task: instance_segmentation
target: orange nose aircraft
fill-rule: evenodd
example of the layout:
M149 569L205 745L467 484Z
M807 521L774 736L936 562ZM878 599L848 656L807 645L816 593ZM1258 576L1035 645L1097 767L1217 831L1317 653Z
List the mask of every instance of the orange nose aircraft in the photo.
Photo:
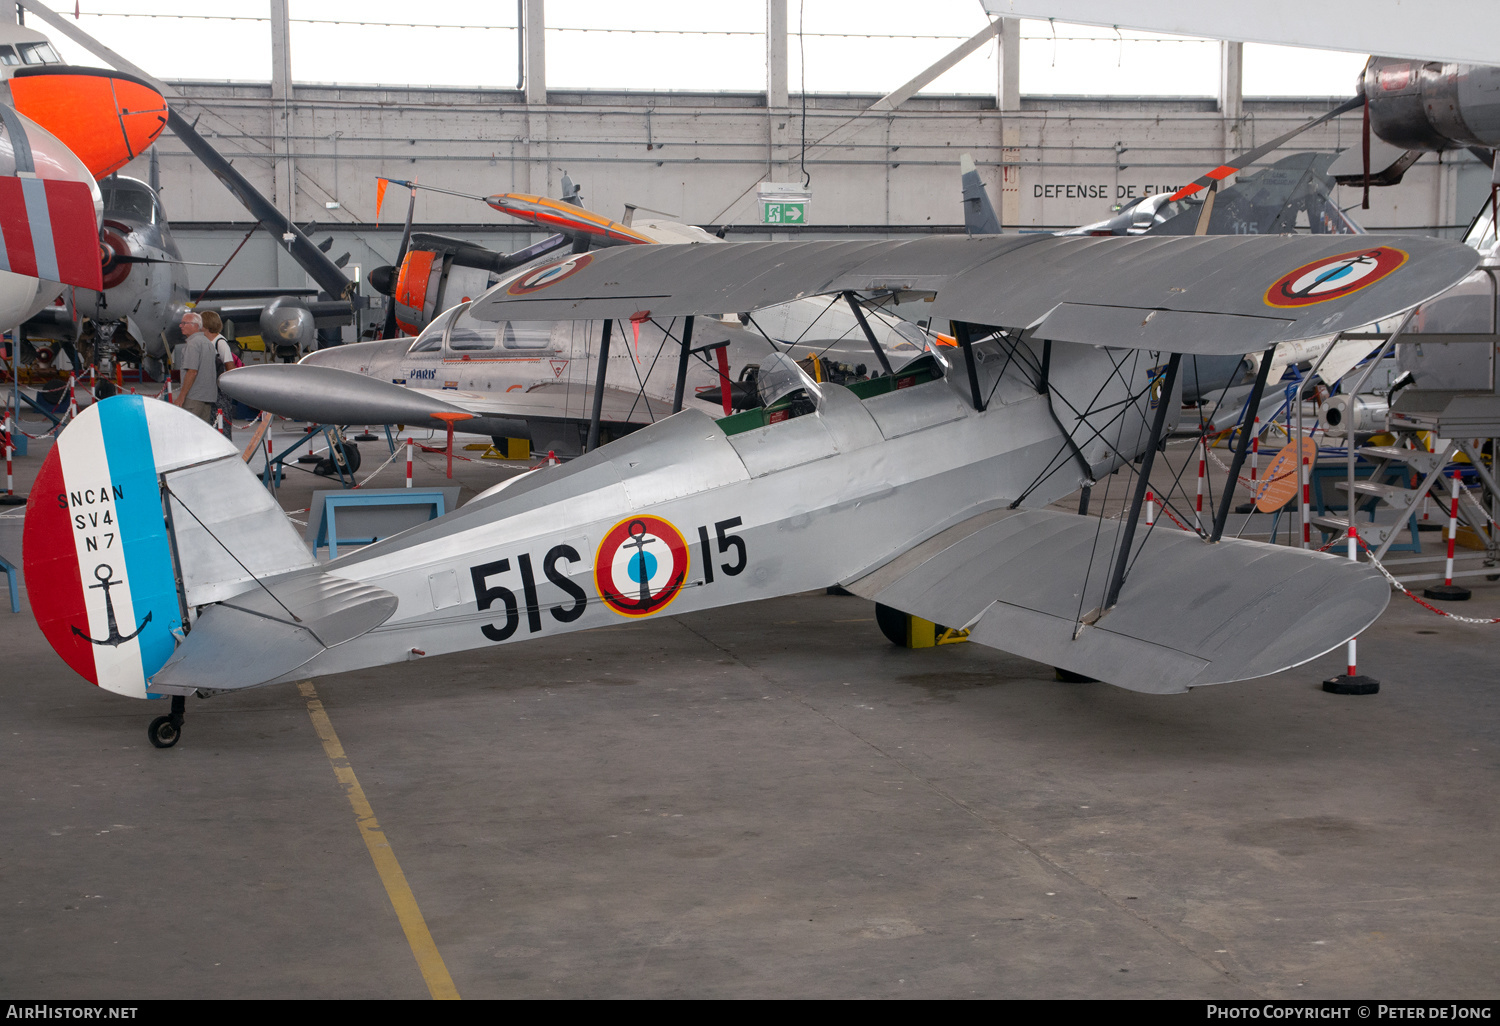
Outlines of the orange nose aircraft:
M158 91L138 78L116 71L62 65L17 68L8 82L13 106L22 114L43 127L71 150L97 179L118 170L147 149L165 129L168 111L166 100Z

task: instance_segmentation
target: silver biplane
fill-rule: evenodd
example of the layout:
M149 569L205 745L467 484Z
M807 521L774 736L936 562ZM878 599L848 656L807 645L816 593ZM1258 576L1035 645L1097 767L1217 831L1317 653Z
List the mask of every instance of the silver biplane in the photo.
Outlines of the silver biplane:
M961 344L850 387L816 382L783 353L762 364L756 408L719 420L689 408L561 467L539 469L496 486L447 515L320 566L235 450L207 426L170 405L127 395L86 410L61 436L33 487L26 523L26 577L38 623L66 662L96 685L133 697L172 696L172 711L151 723L151 742L165 748L180 738L184 695L219 693L838 585L907 614L970 630L969 639L1140 692L1169 693L1269 674L1313 659L1366 628L1386 607L1390 591L1374 567L1315 552L1222 537L1233 489L1203 534L1143 527L1140 513L1154 458L1177 415L1183 357L1238 354L1355 328L1415 307L1465 277L1478 261L1472 248L1432 239L1334 236L1123 238L1004 236L889 242L754 243L614 248L535 289L502 283L473 302L474 315L498 321L708 316L852 290L926 291ZM1049 511L1045 506L1141 458L1124 519ZM1244 433L1230 480L1246 454Z

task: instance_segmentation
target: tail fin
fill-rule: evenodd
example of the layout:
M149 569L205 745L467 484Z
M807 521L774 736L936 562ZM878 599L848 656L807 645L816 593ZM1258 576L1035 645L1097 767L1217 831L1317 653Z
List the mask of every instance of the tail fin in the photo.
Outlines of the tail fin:
M964 153L960 159L962 194L966 233L971 236L1001 234L1003 230L977 171L977 167L971 155Z
M24 570L33 610L44 635L68 665L101 688L136 697L147 697L147 680L172 657L185 621L191 624L194 607L255 588L257 578L314 564L312 557L278 506L244 464L234 446L201 420L170 404L137 396L114 396L87 408L65 429L46 458L30 495L24 530Z

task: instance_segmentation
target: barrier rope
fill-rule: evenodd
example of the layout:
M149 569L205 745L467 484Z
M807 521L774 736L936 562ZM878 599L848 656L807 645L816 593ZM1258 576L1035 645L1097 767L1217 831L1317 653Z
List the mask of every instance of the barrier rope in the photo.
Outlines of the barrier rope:
M354 489L360 488L366 485L382 470L397 458L398 455L404 455L404 452L400 448L392 452L386 460L367 475L363 481L354 485Z
M1372 565L1385 577L1391 586L1397 589L1418 604L1438 615L1464 623L1476 625L1491 625L1500 623L1500 618L1479 619L1465 617L1437 607L1414 594L1410 591L1376 559L1362 537L1356 539L1368 556ZM1336 538L1335 541L1347 542L1347 538Z

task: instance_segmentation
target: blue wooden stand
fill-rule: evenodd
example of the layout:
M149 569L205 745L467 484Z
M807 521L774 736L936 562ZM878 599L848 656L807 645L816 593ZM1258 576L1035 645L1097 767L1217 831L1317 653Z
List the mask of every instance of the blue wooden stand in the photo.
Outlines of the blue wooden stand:
M358 490L340 494L325 495L323 515L313 545L314 554L324 546L328 547L330 560L338 558L338 545L369 544L379 539L374 537L340 538L336 524L336 511L340 508L371 508L405 506L427 506L431 510L428 519L435 519L445 514L447 497L443 490L384 489L373 491Z

